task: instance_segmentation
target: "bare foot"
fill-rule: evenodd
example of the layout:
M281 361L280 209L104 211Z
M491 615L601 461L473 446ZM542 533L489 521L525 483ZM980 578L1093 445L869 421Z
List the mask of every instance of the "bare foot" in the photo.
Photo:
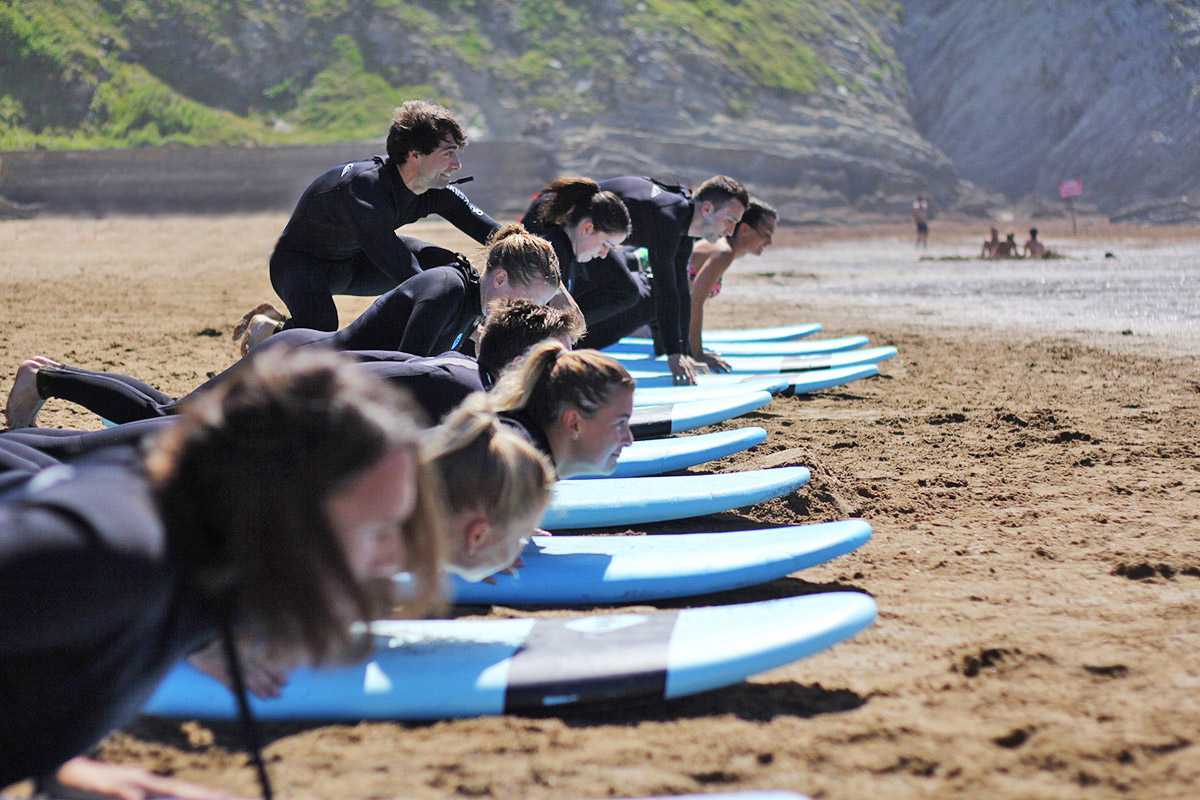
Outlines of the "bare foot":
M232 337L235 341L240 340L240 351L243 356L252 348L279 330L287 318L271 304L264 302L247 312L235 326Z
M19 429L33 426L37 415L45 401L38 392L36 382L36 374L42 367L62 365L44 356L35 356L25 361L20 365L6 404L5 412L9 429Z

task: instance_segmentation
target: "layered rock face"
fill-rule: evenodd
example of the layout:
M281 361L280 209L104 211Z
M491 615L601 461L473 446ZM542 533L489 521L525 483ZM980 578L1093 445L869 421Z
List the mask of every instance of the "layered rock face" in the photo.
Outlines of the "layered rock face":
M896 40L896 52L907 68L913 118L922 135L946 153L963 177L1004 192L1011 200L1032 193L1055 196L1060 179L1083 178L1086 199L1110 214L1154 201L1200 200L1200 6L1193 0L1093 0L1086 2L1027 0L979 3L960 0L904 0L905 23Z

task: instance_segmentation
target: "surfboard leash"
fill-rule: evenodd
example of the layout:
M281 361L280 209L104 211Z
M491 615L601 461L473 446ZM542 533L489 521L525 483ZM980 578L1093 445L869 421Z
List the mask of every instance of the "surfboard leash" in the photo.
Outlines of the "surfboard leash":
M252 761L255 766L263 800L273 800L273 792L262 754L262 749L255 720L249 704L240 658L237 653L229 619L226 615L221 621L221 635L224 652L238 705L244 740Z

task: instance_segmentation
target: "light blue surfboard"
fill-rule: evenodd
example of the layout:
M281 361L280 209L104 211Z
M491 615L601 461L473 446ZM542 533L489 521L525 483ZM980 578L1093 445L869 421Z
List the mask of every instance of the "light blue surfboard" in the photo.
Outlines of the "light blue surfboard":
M449 598L458 603L517 605L583 605L603 603L632 603L726 591L771 581L848 553L870 540L872 527L862 519L731 532L651 535L563 536L535 536L520 555L525 565L514 575L495 575L496 584L471 583L455 578L450 581Z
M888 346L853 350L833 353L797 356L730 357L725 359L730 366L732 374L776 373L875 364L894 357L898 352L895 347ZM612 353L611 355L623 364L636 381L641 378L654 375L669 374L669 367L665 357L657 358L619 353Z
M730 342L753 342L784 341L802 338L822 330L821 323L803 323L793 325L772 327L737 329L705 329L702 333L702 342L706 345ZM647 342L652 340L627 337L620 341Z
M744 604L646 613L607 614L573 618L393 621L374 623L375 647L367 661L339 668L295 670L277 699L249 698L256 718L272 720L424 720L527 712L624 700L671 699L738 683L749 677L820 652L869 626L878 612L870 595L854 592L835 592ZM238 711L232 693L219 682L182 663L170 672L144 707L143 713L182 718L234 719Z
M780 467L705 475L661 476L599 480L561 480L554 485L551 501L539 526L549 530L641 524L716 513L755 504L791 493L808 482L810 475L806 467Z
M786 380L790 384L783 394L800 394L843 385L860 379L877 375L879 371L874 363L854 366L781 373L769 376ZM743 382L756 380L765 376L750 374L721 373L699 375L696 386L707 389L737 387ZM634 369L629 371L636 381L636 389L653 389L673 387L675 382L668 372L651 372Z
M746 427L732 430L668 438L639 440L626 447L620 454L615 472L605 476L576 476L576 478L614 478L647 476L684 469L742 451L761 443L767 438L767 432L762 427Z
M774 397L769 391L752 391L730 396L697 401L653 406L634 407L629 426L635 439L644 439L685 432L732 419L767 405Z
M636 387L634 393L634 406L638 407L669 404L730 397L750 391L767 391L775 394L788 390L791 384L785 373L780 375L740 376L741 380L734 385L720 386L708 386L702 385L690 386Z
M726 343L711 348L724 357L731 356L805 355L834 352L854 349L865 346L870 340L865 336L848 336L828 339L779 342L760 342ZM623 340L604 350L615 357L627 354L634 355L650 355L655 352L652 343L647 342L646 347L636 343L627 343Z

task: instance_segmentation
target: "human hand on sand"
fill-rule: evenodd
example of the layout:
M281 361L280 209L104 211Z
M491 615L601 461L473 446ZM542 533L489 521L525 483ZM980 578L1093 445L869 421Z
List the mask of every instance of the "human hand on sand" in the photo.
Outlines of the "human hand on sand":
M101 762L86 758L80 757L66 762L57 772L55 780L61 787L115 797L121 800L142 800L153 797L168 797L180 800L223 800L232 796L228 792L159 775L137 766Z

